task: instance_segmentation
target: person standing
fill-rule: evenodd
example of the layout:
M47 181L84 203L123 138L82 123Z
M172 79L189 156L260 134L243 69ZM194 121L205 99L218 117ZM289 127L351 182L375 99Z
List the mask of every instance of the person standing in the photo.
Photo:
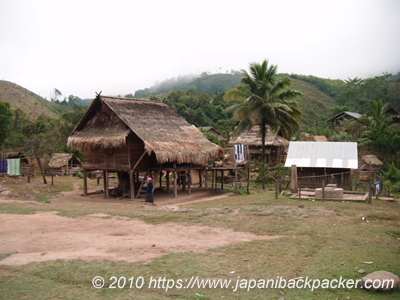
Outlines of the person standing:
M145 201L154 205L154 199L153 192L154 188L152 180L153 179L149 177L150 178L147 178L146 196L146 200Z

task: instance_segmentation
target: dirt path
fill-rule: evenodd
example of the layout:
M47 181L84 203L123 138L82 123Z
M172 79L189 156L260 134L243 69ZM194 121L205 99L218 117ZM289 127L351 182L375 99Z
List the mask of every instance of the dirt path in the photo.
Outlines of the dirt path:
M142 221L121 217L112 217L102 214L88 215L83 217L73 218L59 216L54 212L42 212L32 215L0 214L0 253L15 253L0 261L0 265L21 265L31 262L39 262L58 259L73 260L77 259L88 260L121 260L129 262L147 261L171 252L194 252L203 253L212 248L254 240L264 240L278 238L277 236L259 236L252 234L225 229L202 226L186 226L170 223L155 225L148 224Z

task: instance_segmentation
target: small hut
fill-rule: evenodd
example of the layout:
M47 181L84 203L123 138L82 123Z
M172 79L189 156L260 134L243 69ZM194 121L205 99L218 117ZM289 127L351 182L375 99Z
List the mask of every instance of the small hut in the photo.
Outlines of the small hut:
M61 176L66 175L72 175L82 170L82 163L78 157L71 153L53 153L51 158L46 168L46 175L57 175Z
M357 143L353 142L313 142L303 141L299 142L290 142L287 158L285 163L285 167L289 167L296 166L299 183L299 187L304 188L317 188L321 187L323 182L326 184L337 184L338 187L349 190L351 189L351 178L350 174L352 169L358 169L358 154Z
M270 166L274 166L280 163L284 163L286 158L287 150L289 145L289 141L282 137L277 134L279 133L271 131L268 127L265 141L266 153L265 157L266 161ZM262 141L260 133L260 126L257 125L252 127L249 131L245 131L241 133L238 137L234 138L232 137L228 144L232 146L239 144L248 145L250 158L251 160L262 156ZM234 155L230 155L230 157L235 157Z
M362 156L359 162L359 180L361 181L368 182L371 177L374 173L378 172L383 164L383 162L378 159L375 155L371 154L367 154Z
M83 151L84 187L86 195L87 191L86 177L88 172L96 170L103 171L105 195L107 197L109 192L108 181L108 173L117 172L119 180L119 187L133 199L138 194L148 175L158 180L161 186L161 175L166 175L167 193L169 189L169 175L172 171L174 177L174 195L177 195L176 182L178 176L190 175L191 170L201 170L205 169L209 161L223 156L222 149L217 145L207 140L199 130L174 112L167 104L157 101L97 95L88 110L69 137L67 143L68 147L79 148Z

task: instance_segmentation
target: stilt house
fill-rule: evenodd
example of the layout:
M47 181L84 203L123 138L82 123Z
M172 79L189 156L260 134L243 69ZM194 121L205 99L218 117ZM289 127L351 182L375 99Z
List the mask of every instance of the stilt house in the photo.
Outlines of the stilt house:
M86 113L68 138L67 145L72 148L80 148L83 152L84 185L86 194L87 189L86 176L89 171L99 170L104 172L106 198L108 194L108 172L114 172L118 174L121 189L126 190L130 198L134 198L147 176L152 176L155 180L163 173L169 175L172 171L176 182L177 174L185 169L189 174L191 169L204 169L209 161L223 156L222 149L217 145L207 140L199 130L177 114L164 103L156 101L114 97L97 95ZM174 185L174 194L176 195L176 183Z

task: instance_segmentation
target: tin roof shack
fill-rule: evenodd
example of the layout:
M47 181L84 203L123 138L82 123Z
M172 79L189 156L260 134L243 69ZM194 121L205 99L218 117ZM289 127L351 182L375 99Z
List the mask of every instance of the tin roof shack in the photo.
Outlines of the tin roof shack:
M286 158L287 150L289 145L289 141L282 137L277 134L279 133L271 131L269 128L267 132L265 144L266 148L266 161L270 166L274 166L280 163L284 163ZM248 145L249 149L250 159L254 159L260 157L262 153L262 142L260 132L260 126L257 125L252 127L249 131L245 131L240 134L236 139L232 137L228 144L231 146L238 144ZM229 157L235 157L233 153Z
M164 103L155 101L97 95L88 110L67 140L68 147L83 149L83 159L85 194L87 189L86 176L87 171L100 170L104 172L104 182L105 196L108 197L108 172L117 172L119 179L119 187L133 199L143 184L144 180L140 181L139 173L146 172L143 177L152 176L156 179L163 170L177 174L178 171L197 168L204 169L207 165L208 161L213 160L223 155L222 150L219 146L207 140L199 130L177 114ZM176 195L176 184L174 184L174 194ZM167 193L169 188L169 183L167 179Z
M34 176L35 174L35 167L34 162L30 163L27 157L21 152L10 152L8 153L1 153L0 155L0 159L20 159L20 163L21 173L22 176L30 176L28 175ZM1 174L7 174L6 172L2 172Z
M57 175L61 176L66 175L72 175L81 171L82 169L82 163L78 157L71 153L53 153L51 158L47 166L45 171L46 175Z
M304 188L317 188L321 187L324 179L325 185L334 184L346 190L351 190L351 178L350 173L351 169L358 169L358 156L357 143L351 142L290 142L285 167L296 165L299 187Z
M341 128L342 122L345 121L350 120L354 120L356 121L356 125L358 128L362 126L363 126L363 124L360 120L362 116L362 115L356 112L349 112L345 111L338 114L327 120L327 122L329 122L333 124L333 129L340 128Z

